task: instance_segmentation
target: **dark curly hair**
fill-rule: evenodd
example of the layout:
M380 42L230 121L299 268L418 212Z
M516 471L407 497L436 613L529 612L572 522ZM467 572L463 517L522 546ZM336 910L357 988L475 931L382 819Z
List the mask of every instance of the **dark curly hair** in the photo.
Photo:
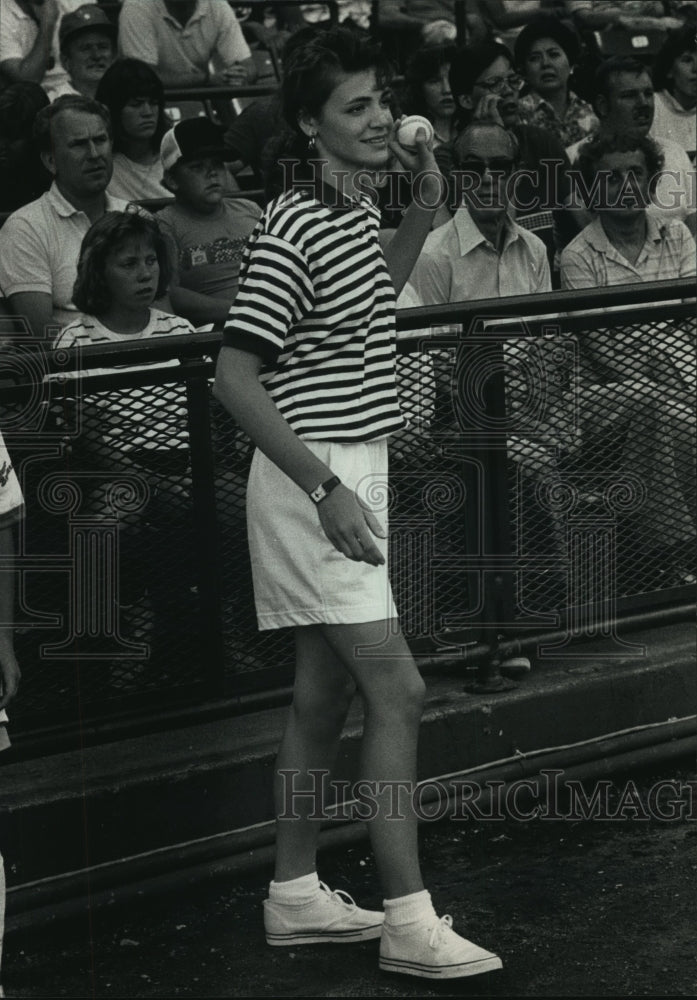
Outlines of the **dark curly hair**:
M478 79L498 58L503 57L510 64L512 72L515 68L514 59L510 50L503 44L494 40L486 41L457 49L451 64L449 79L452 94L456 104L455 125L458 130L464 128L472 119L472 111L461 106L460 97L470 96Z
M392 67L380 47L349 28L336 28L314 32L305 44L286 46L283 78L281 84L281 106L286 128L282 134L268 143L264 150L263 167L267 196L272 197L291 185L283 169L284 162L297 164L297 169L292 172L294 180L301 181L313 177L308 160L308 138L300 127L299 121L304 115L317 116L335 88L341 73L354 73L374 69L379 87L387 85L393 76Z
M148 98L158 105L158 120L156 129L151 141L153 150L158 150L162 137L172 124L165 110L165 96L163 84L154 70L148 65L140 60L132 58L122 58L116 60L105 72L97 88L95 96L109 111L112 119L114 152L123 152L126 136L121 123L122 112L127 103L134 98Z
M82 242L77 268L77 276L73 291L73 302L82 313L98 316L111 307L111 298L105 282L105 267L107 259L128 239L143 239L151 242L159 263L159 279L155 298L159 298L167 292L170 276L170 271L164 239L155 220L140 211L131 210L123 212L107 212L90 227Z
M687 26L669 34L665 42L656 56L653 67L653 78L655 89L671 91L671 83L669 76L675 60L685 53L694 53L697 49L697 41L693 27Z
M581 145L576 165L582 176L588 190L592 190L593 184L598 174L600 160L608 153L640 151L644 157L650 179L649 191L650 195L655 191L664 163L664 157L657 143L648 136L630 139L615 135L606 135L598 134Z

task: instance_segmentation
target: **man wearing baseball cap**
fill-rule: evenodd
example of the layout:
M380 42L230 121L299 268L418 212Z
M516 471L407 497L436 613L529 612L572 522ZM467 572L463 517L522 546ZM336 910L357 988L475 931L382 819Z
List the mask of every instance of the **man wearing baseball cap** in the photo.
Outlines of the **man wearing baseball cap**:
M50 96L57 88L65 83L67 75L59 56L58 26L63 15L81 7L86 0L0 0L0 74L12 82L25 81L39 83Z
M60 59L68 74L68 80L48 95L52 98L69 93L79 93L91 98L95 97L97 87L106 70L115 59L118 28L109 19L102 9L95 4L85 4L76 10L63 16L59 28Z
M261 214L259 207L253 202L237 197L225 197L229 187L225 162L236 159L236 153L224 146L222 129L205 117L184 119L165 134L161 143L161 158L165 185L175 194L175 203L158 213L158 222L167 242L171 268L170 299L174 311L197 326L224 321L237 292L241 257L246 241Z

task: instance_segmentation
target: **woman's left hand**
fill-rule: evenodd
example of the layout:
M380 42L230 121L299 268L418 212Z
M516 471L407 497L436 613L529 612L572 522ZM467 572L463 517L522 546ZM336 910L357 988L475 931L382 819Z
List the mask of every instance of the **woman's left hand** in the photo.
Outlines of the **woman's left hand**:
M405 171L410 172L415 179L418 175L422 177L421 184L431 184L435 198L440 195L444 181L433 153L433 137L429 141L425 128L419 128L416 133L414 151L401 146L397 140L397 134L400 126L405 116L402 116L394 121L388 139L388 145L394 157Z

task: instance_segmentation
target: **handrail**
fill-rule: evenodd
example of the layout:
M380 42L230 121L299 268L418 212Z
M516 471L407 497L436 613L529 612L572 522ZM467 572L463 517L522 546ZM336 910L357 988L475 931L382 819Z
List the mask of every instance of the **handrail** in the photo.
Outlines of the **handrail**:
M485 315L487 319L510 318L524 319L529 316L533 322L536 317L546 316L545 325L549 325L550 318L556 314L587 310L605 310L621 306L636 306L647 303L656 303L673 299L692 298L696 295L694 278L681 278L660 281L576 290L566 290L530 295L519 295L452 303L439 306L427 306L399 310L397 317L397 330L413 329L432 323L462 323Z
M173 197L167 197L135 200L129 203L143 208L151 212L156 212L171 205L175 204L176 199ZM265 192L260 188L244 190L244 189L225 191L224 198L243 198L248 200L252 200L264 196Z
M605 313L610 308L628 306L627 311L613 312L605 324L611 328L642 304L695 297L694 278L686 278L639 284L488 299L398 310L397 330L415 330L432 325L463 323L485 316L487 320L502 318L525 319L527 331L515 330L515 337L535 332L536 318L546 314L547 318L536 323L549 327L550 315L592 309ZM50 355L46 360L49 372L77 371L103 364L127 364L163 360L174 357L185 358L201 357L219 351L222 334L220 329L191 334L162 337L146 341L128 341L62 349L60 364ZM692 314L695 309L690 302L672 307L681 312ZM588 325L589 315L579 317L583 325ZM646 315L645 306L640 315Z
M165 89L165 100L168 104L174 101L194 101L199 100L203 101L221 98L255 97L268 96L275 93L278 89L278 85L198 85L191 87L177 87Z

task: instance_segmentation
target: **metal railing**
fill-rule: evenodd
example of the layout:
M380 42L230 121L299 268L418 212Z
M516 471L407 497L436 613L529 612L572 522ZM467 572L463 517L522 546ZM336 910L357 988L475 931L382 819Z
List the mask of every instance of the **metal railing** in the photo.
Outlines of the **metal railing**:
M406 310L399 313L398 386L410 429L392 438L389 500L392 583L406 636L424 669L455 668L465 680L479 663L474 688L496 690L501 684L497 663L509 651L534 645L539 655L566 656L579 638L608 635L622 656L628 647L617 621L684 614L694 578L694 408L686 405L695 371L693 282L689 280ZM24 490L28 514L18 533L18 652L23 670L22 694L13 708L13 731L19 747L62 746L134 730L146 731L202 714L227 713L283 701L292 678L293 646L289 630L259 634L255 621L245 527L245 484L252 448L210 391L220 334L211 333L58 351L18 334L4 358L2 429ZM626 371L612 375L618 357Z

